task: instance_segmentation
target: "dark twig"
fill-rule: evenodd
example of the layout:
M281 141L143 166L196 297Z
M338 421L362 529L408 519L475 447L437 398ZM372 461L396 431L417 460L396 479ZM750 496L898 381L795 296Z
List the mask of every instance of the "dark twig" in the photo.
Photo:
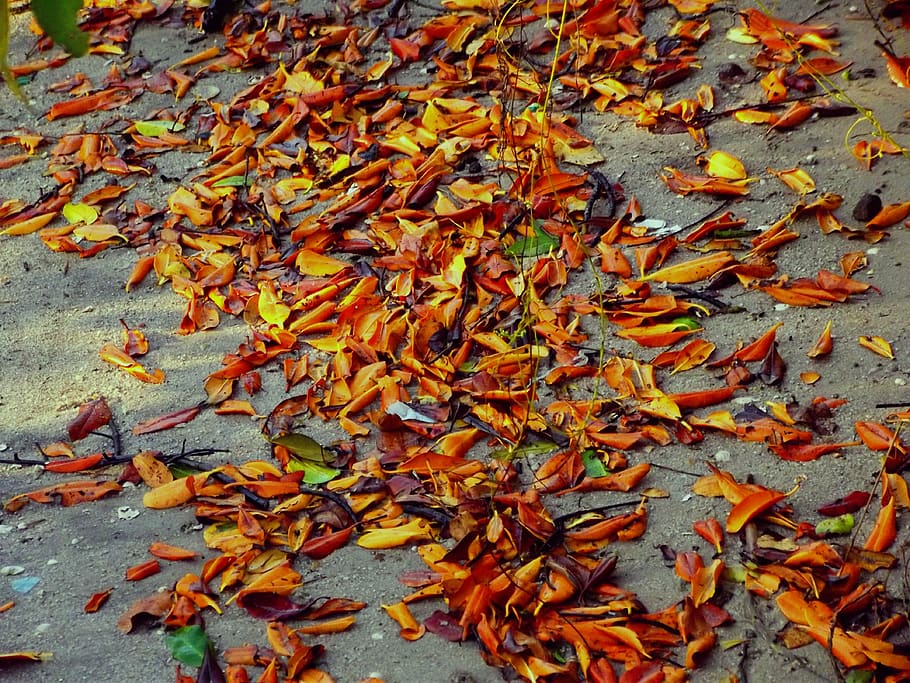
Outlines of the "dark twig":
M324 498L333 502L343 509L350 519L353 525L358 525L362 523L357 518L347 501L339 494L329 491L301 486L299 490L301 494L306 494Z
M699 299L716 307L715 314L734 313L741 312L745 310L741 307L728 304L717 297L699 291L685 285L673 284L669 284L668 287L671 291L681 292L692 298Z

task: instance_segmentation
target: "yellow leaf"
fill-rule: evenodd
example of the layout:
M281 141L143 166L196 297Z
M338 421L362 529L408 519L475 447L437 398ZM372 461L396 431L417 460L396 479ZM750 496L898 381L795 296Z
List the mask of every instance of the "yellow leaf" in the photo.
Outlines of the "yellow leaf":
M768 172L773 174L784 183L787 187L801 195L813 192L817 189L815 182L809 174L803 169L796 168L778 171L771 168L767 168Z
M667 283L680 284L692 283L709 278L723 268L735 262L733 255L727 251L721 251L681 263L663 268L641 278L643 281L654 280Z
M745 179L747 176L744 166L739 159L728 153L721 151L714 151L705 158L702 158L702 163L704 163L706 172L711 176L732 180L738 180Z
M258 305L259 315L267 322L282 328L290 313L291 308L282 302L279 294L277 294L274 285L271 281L265 281L260 283L260 293L258 301Z
M362 547L370 549L385 549L402 546L419 541L428 541L433 539L428 523L420 519L414 519L406 524L391 528L372 529L366 532L356 542Z
M63 206L62 212L65 218L72 223L83 223L87 225L93 223L97 220L99 215L97 210L92 206L79 203L68 203Z
M30 234L44 227L54 219L58 215L57 211L52 213L40 214L12 225L0 231L0 235L12 235L16 236Z
M331 276L349 267L350 264L342 260L308 249L303 248L297 254L295 264L299 272L304 275L314 277Z
M706 361L716 347L713 343L701 339L697 339L692 341L680 350L676 357L671 375L694 368Z
M874 336L870 337L865 335L858 338L859 345L879 355L892 360L895 358L891 346L886 340L879 336Z
M114 225L103 223L94 223L90 225L80 225L73 230L73 235L79 238L94 242L102 242L114 238L118 238L126 242L127 238L120 233Z

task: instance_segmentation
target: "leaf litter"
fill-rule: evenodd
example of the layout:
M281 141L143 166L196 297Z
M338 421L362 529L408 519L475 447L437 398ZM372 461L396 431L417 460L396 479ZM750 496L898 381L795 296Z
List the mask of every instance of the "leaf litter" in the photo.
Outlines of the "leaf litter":
M104 128L54 138L24 129L4 134L4 144L49 151L48 172L58 186L30 206L12 198L0 205L0 235L36 234L49 249L88 257L126 242L138 256L125 288L168 285L187 302L177 332L192 335L236 316L249 325L249 338L210 374L199 403L133 426L134 436L184 425L210 406L250 414L236 396L258 394L263 369L280 363L292 396L269 412L262 426L273 459L195 467L189 453L124 455L106 401L87 401L67 428L73 443L108 427L112 451L85 456L44 452L38 464L52 472L84 472L126 463L120 481L145 482L147 508L192 506L212 555L166 592L136 603L120 621L127 633L141 614L165 624L173 657L201 671L176 680L247 680L251 668L264 680L332 680L319 666L323 648L301 637L349 629L365 604L344 597L298 603L292 597L303 585L294 557L323 558L350 542L373 550L415 545L428 570L401 578L414 591L386 609L407 641L432 633L452 641L475 640L487 664L527 680L683 680L704 661L733 616L723 608L721 583L773 601L793 627L780 637L788 646L814 640L844 668L897 682L910 668L910 658L889 636L906 627L906 618L871 572L894 565L898 509L910 507L903 473L909 460L898 433L908 414L855 425L861 442L820 442L782 405L736 413L721 407L755 380L776 386L787 373L775 326L713 361L716 345L701 337L726 306L715 292L738 286L791 306L831 307L877 293L852 275L866 267L861 256L810 279L779 274L775 256L799 237L797 222L814 216L821 232L876 244L907 216L908 201L885 206L860 228L846 227L836 215L843 198L828 192L809 202L816 184L804 169L768 170L799 197L774 224L750 233L732 211L702 221L683 239L651 229L630 189L594 170L605 157L577 128L580 106L613 113L657 134L686 131L705 153L692 160L706 175L667 166L661 177L671 192L733 198L749 196L752 179L741 159L709 146L710 123L726 117L776 133L839 111L814 86L850 66L836 60L836 26L792 23L752 8L741 12L727 39L752 46L765 103L717 111L713 87L701 84L694 97L667 102L664 88L685 81L698 66L698 48L712 29L714 2L670 2L677 12L664 38L650 43L643 30L652 8L633 3L513 3L493 8L468 0L450 0L434 15L404 18L401 3L347 3L344 17L306 15L268 2L236 14L133 1L90 4L80 21L94 53L121 55L138 22L224 24L224 47L206 49L145 79L135 57L115 66L101 87L76 79L52 87L67 96L44 113L48 121L118 109L150 92L175 96L177 104L134 121L115 115ZM791 493L740 480L711 464L692 492L727 501L728 518L693 520L693 530L716 551L708 565L698 552L667 550L690 594L653 612L615 576L623 546L644 536L655 491L563 514L559 499L587 492L635 493L656 463L641 461L654 447L698 443L708 431L766 445L777 458L801 463L861 445L883 454L879 496L857 491L818 510L842 523L801 521L787 501ZM137 181L156 173L156 156L188 148L208 155L204 170L176 187L161 207L130 199L121 177ZM268 623L264 646L214 649L201 618L233 604ZM76 505L118 492L121 483L101 478L66 482L16 496L5 505L12 512L31 502ZM102 359L146 383L167 381L134 359L150 351L145 335L125 323L122 347L109 342L99 350ZM258 69L256 81L226 100L188 97L211 73ZM194 561L195 553L160 542L125 577L140 582L169 561ZM668 377L704 366L715 374L713 386L684 393L663 390ZM852 153L868 168L888 154L907 154L892 138L857 142ZM351 441L323 446L303 432L310 419L336 420ZM18 78L61 64L67 56L10 66ZM890 342L874 334L858 342L880 356L895 358ZM407 605L433 599L441 608L421 625ZM833 352L830 323L809 353L815 359ZM846 516L863 511L876 519L861 539ZM903 59L886 49L887 72L900 88ZM601 283L596 294L580 295L569 284L587 278ZM80 196L82 182L97 174L110 184ZM610 333L637 345L630 354L616 354ZM818 397L812 409L832 413L843 401ZM101 610L112 589L103 589L85 607ZM725 549L742 535L745 561ZM3 657L18 661L44 657L21 651ZM413 64L434 66L419 78ZM848 546L830 537L852 533ZM31 159L16 152L4 164Z

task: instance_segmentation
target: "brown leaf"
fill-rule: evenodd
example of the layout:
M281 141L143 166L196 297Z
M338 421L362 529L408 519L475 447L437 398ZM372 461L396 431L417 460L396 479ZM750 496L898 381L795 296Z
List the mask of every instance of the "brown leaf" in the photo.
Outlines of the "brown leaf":
M130 607L120 618L117 623L118 629L124 633L132 633L141 623L156 623L170 610L172 603L172 592L167 591L163 592L157 592L136 601Z

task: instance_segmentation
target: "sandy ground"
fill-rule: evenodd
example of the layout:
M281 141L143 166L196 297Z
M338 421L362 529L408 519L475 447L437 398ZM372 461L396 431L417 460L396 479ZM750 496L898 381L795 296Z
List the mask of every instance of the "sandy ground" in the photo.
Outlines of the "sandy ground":
M198 403L204 378L246 334L241 323L225 321L216 330L183 338L175 333L185 302L147 282L129 294L122 287L136 256L128 249L109 250L87 260L48 252L36 237L0 237L0 457L35 457L36 446L61 438L79 403L104 395L123 431L125 452L205 447L226 449L232 463L269 455L257 421L205 412L185 428L132 438L127 429L137 421ZM35 650L54 652L49 662L0 670L0 681L173 681L175 663L168 658L161 629L120 634L115 623L132 600L174 583L188 568L168 562L161 574L140 583L124 583L123 570L147 558L148 543L158 539L205 552L199 528L189 510L144 510L140 490L128 489L116 497L69 509L31 504L16 514L0 514L0 567L17 567L41 581L26 595L13 591L13 576L0 576L0 604L13 600L16 606L0 615L0 651ZM821 234L812 220L798 222L801 239L785 248L777 262L794 277L813 276L823 267L835 270L841 254L866 249L870 266L857 276L882 290L833 309L785 308L760 295L730 291L745 312L710 318L706 335L723 350L759 335L776 320L784 323L778 337L788 368L784 384L775 388L752 385L749 401L784 400L806 405L814 396L843 397L850 402L836 413L836 440L851 440L854 420L883 420L888 411L875 404L908 401L910 334L905 311L910 310L910 231L897 227L877 246ZM321 563L300 561L307 595L349 597L370 603L351 632L317 639L327 647L326 667L338 681L356 681L375 674L389 681L496 681L500 673L485 666L472 644L453 645L431 635L409 644L379 606L397 601L409 590L396 580L401 571L421 567L414 550L374 553L347 547ZM910 167L904 157L888 157L865 172L844 147L844 136L855 117L816 120L782 135L724 120L709 128L713 146L739 156L751 171L804 165L822 190L844 194L843 220L863 193L879 192L886 203L910 200ZM761 446L712 437L692 448L672 447L634 456L685 471L704 472L703 461L715 461L741 478L749 475L763 485L785 490L805 478L791 504L807 518L817 505L855 489L870 490L879 465L877 457L861 448L805 464L781 462ZM613 116L585 112L583 126L607 157L603 172L640 197L648 216L686 225L714 208L716 200L675 197L656 177L663 165L687 166L698 150L686 134L655 136ZM657 468L648 484L668 490L671 497L654 501L645 539L621 547L617 579L655 610L679 600L687 590L661 558L659 545L706 550L705 543L691 532L691 520L726 514L724 505L688 494L692 477ZM749 599L733 586L726 607L737 618L720 639L748 638L749 648L717 649L697 679L715 681L733 673L752 681L772 681L789 669L800 669L799 680L835 680L829 659L816 645L789 653L773 640L782 623L772 604ZM838 82L906 145L910 139L910 98L888 81L867 20L836 2L814 20L836 22L843 32L843 58L854 61L853 73L872 67L874 77ZM114 114L102 112L85 121L48 122L39 115L60 96L45 94L46 85L79 70L96 79L107 68L103 58L91 57L39 75L26 87L34 114L22 108L4 89L0 94L0 131L24 125L50 136L77 125L91 126ZM120 338L120 319L144 329L152 345L146 364L164 369L168 379L160 386L143 385L99 360L98 348ZM166 65L217 40L208 36L189 46L195 30L140 27L132 46L155 65ZM774 179L765 177L735 209L754 226L767 224L785 214L795 197ZM30 203L52 185L40 157L0 173L0 201L17 196ZM218 648L264 640L263 625L236 608L207 622ZM718 34L703 52L704 68L698 80L716 84L718 69L730 60L745 63L749 47L723 41L722 32L734 19L718 15ZM58 480L36 469L0 465L0 500ZM251 402L262 413L286 396L279 369L263 372L264 389ZM183 179L196 171L201 156L177 153L159 159L161 176ZM822 362L805 357L827 320L834 320L835 352ZM885 360L857 346L859 334L877 334L892 342L897 360ZM114 586L110 602L96 615L82 613L89 595ZM726 107L758 97L755 84L724 92ZM163 105L159 95L134 101L126 115L137 116ZM325 443L343 436L333 425L313 424L311 436ZM13 62L20 61L31 42L19 24L12 50ZM897 595L907 568L903 565L879 578ZM151 179L140 191L150 198L165 196L170 181ZM227 91L245 84L243 73L218 78L216 84ZM800 381L799 373L812 368L823 376L811 387ZM684 391L699 381L680 376L668 390ZM910 542L904 513L897 546L906 550ZM896 46L910 53L907 34L897 36ZM671 95L695 90L689 81Z

